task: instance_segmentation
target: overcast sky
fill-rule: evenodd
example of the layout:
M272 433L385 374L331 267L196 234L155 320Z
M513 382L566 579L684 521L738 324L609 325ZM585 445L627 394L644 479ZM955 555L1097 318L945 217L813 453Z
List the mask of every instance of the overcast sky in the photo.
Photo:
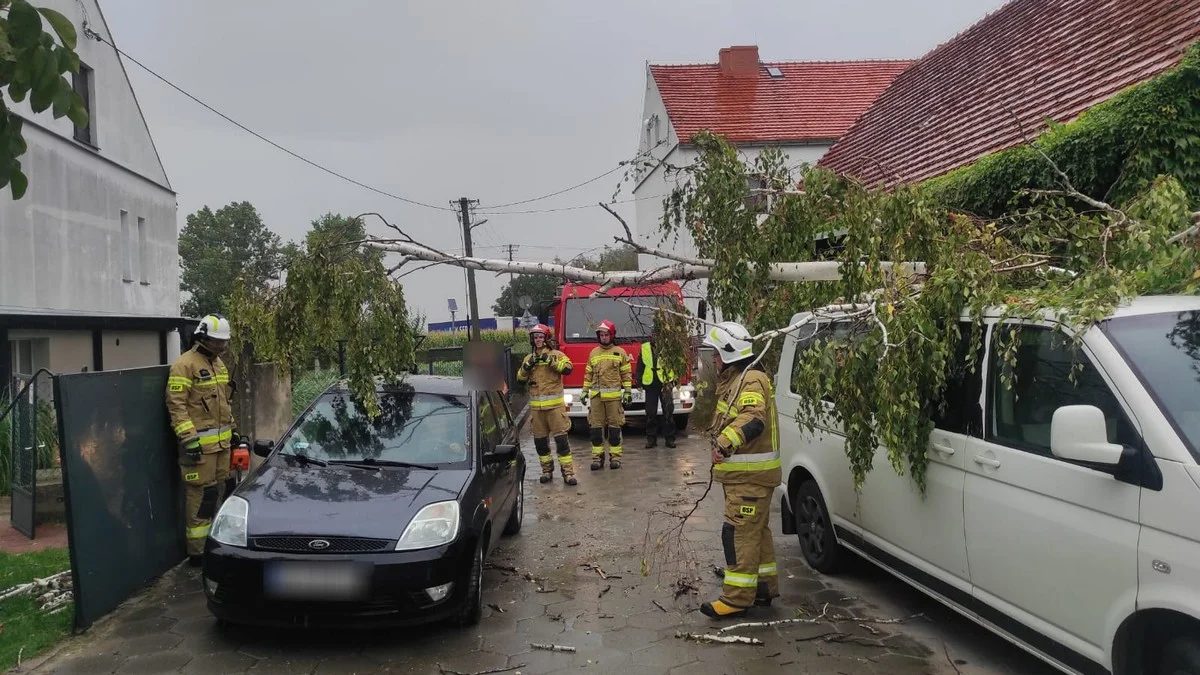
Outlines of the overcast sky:
M262 0L99 0L119 47L179 86L246 125L325 166L382 190L441 207L462 196L483 200L479 209L549 193L603 173L636 153L647 62L714 62L721 46L757 43L762 60L826 60L919 57L1003 4L1002 0L799 0L769 2L741 0L470 1ZM208 112L129 63L127 69L179 202L179 226L196 209L247 200L257 207L267 225L285 239L301 239L313 219L324 213L380 212L421 241L442 249L462 250L454 214L399 202L329 176L267 145ZM518 243L517 259L552 260L608 245L620 226L598 208L554 213L487 215L489 222L475 230L477 254L500 257L502 244ZM466 307L463 271L436 267L405 278L408 301L431 320L448 320L447 297ZM611 199L619 173L587 187L510 211L570 207ZM482 272L478 278L481 316L485 317L506 278ZM383 226L368 221L369 232L385 235ZM633 204L619 207L632 225Z

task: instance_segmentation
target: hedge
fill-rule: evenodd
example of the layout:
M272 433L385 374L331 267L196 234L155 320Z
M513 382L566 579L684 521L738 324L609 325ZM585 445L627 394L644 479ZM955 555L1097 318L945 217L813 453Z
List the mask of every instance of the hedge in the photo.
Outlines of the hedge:
M1119 206L1147 188L1160 175L1173 175L1184 185L1194 205L1200 204L1200 44L1193 44L1178 67L1130 88L1093 107L1068 124L1049 123L1051 128L1032 142L1065 172L1076 189L1090 196ZM1024 189L1058 189L1062 187L1053 169L1028 143L981 158L972 164L921 184L946 207L987 218L996 218L1024 205Z

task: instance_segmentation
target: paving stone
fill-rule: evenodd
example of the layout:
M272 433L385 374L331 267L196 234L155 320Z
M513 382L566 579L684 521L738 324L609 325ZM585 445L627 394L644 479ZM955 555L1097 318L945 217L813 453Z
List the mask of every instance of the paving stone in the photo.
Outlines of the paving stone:
M155 633L170 631L177 621L168 617L153 618L123 622L118 625L114 631L115 636L126 638L132 638Z
M178 652L162 652L143 656L132 657L126 660L120 668L116 671L117 675L159 675L165 673L175 673L188 664L194 658L189 654Z
M236 675L244 673L256 663L255 659L246 655L230 651L222 653L196 654L192 660L181 672L185 675Z
M168 610L168 606L164 604L155 604L141 607L131 611L124 617L126 620L133 621L156 618L165 614Z
M379 664L375 661L364 656L355 654L322 659L315 670L313 675L358 675L379 672Z
M261 660L246 672L250 675L311 675L320 664L317 659L309 658L292 658L285 657Z
M123 663L123 657L110 653L79 656L69 658L59 665L47 665L48 671L57 675L90 675L104 673L111 673Z
M170 650L178 645L183 640L182 636L169 633L153 633L139 637L128 639L118 645L117 650L122 656L127 657L146 655Z

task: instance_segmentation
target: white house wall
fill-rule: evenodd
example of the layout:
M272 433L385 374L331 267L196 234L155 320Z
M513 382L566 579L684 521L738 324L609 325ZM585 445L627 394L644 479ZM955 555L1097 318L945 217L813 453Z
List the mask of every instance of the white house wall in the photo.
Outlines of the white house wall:
M34 115L25 103L14 108L26 121L23 132L29 150L20 158L30 186L22 200L14 202L8 189L0 191L0 305L104 314L179 316L177 232L177 204L124 70L111 47L84 37L82 25L85 9L92 29L111 40L95 0L44 0L38 3L62 12L77 26L81 61L93 69L93 147L73 139L73 125L66 117L55 121L49 111Z
M102 344L103 362L105 370L115 370L142 367L152 364L160 363L160 337L158 333L141 331L103 331L101 340Z

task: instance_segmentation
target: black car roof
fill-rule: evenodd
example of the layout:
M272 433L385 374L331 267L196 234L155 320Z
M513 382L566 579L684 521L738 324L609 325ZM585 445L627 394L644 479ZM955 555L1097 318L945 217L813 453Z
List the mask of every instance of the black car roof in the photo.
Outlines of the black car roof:
M424 393L438 395L469 396L470 392L461 377L409 374L404 379L404 385L411 388L415 393ZM331 386L330 390L342 392L347 391L346 380L341 380ZM386 391L392 388L380 380L379 391Z

